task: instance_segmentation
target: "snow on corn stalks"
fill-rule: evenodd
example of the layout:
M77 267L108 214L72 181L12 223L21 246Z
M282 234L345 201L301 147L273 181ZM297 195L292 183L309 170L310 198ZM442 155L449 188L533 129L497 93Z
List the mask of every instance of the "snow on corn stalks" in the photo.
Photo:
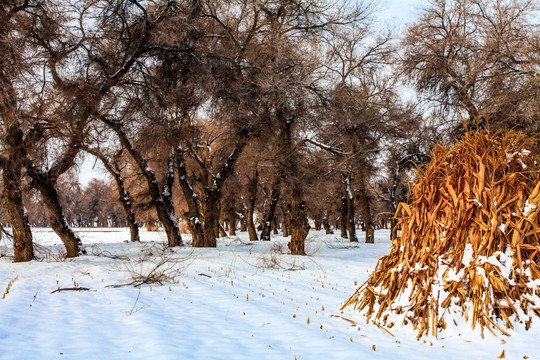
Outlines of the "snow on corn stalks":
M434 149L431 162L419 170L416 183L412 186L412 201L410 205L401 203L396 214L399 219L400 235L393 241L390 253L379 260L376 269L367 280L342 307L352 306L378 325L390 327L410 323L418 332L418 337L431 334L435 336L452 322L456 324L463 317L472 327L479 326L484 337L484 328L495 334L496 329L508 336L504 328L513 328L514 322L520 322L528 329L533 319L540 314L540 253L539 240L540 178L536 155L531 151L533 140L525 138L523 134L512 131L505 134L482 131L467 134L456 144L449 149L437 144Z

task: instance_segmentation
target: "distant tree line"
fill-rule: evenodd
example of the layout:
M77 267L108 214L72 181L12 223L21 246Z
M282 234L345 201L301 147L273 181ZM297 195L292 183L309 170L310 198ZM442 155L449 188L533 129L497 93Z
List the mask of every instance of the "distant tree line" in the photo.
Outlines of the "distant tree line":
M276 0L87 0L71 2L56 0L5 0L0 3L0 156L4 220L12 227L15 262L33 259L31 225L50 225L62 240L69 258L82 254L85 248L71 226L130 226L133 241L137 241L139 224L156 220L163 226L170 247L183 245L179 222L191 233L194 247L216 247L216 238L238 228L249 232L251 240L267 240L279 227L289 239L290 253L302 256L310 224L355 240L358 225L366 232L366 242L374 242L374 227L387 225L399 201L405 201L413 169L427 160L431 143L450 143L464 131L487 125L495 129L519 128L531 134L540 132L540 48L538 4L536 0L433 0L405 30L386 29L375 21L377 3L370 1ZM112 183L92 182L84 189L73 182L73 168L84 153L97 157L111 175Z

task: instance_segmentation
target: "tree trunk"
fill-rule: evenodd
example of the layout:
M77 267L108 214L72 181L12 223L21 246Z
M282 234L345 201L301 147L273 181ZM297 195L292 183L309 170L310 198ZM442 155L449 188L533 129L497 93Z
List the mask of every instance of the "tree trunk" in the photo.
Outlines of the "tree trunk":
M333 234L333 230L332 232L329 222L325 219L324 218L322 224L326 234L329 235L329 234Z
M248 231L247 222L246 217L247 213L248 212L244 213L243 217L240 221L240 230L241 232L245 232Z
M283 221L282 227L283 231L283 237L288 237L290 234L290 227L289 223L290 223L289 215L290 211L288 208L288 206L281 206L282 215Z
M33 246L33 239L27 213L22 198L21 185L22 169L27 154L24 145L24 134L16 117L17 107L17 97L12 82L8 77L7 62L8 56L0 56L0 115L4 128L4 145L2 149L1 160L2 170L4 204L12 227L13 233L14 262L24 262L34 259ZM1 37L7 39L8 37L5 32L0 32ZM11 28L7 25L7 29Z
M219 214L220 216L219 200L220 196L212 189L206 189L204 196L204 201L202 201L203 215L203 230L204 236L202 244L198 244L198 247L217 247L217 242L216 238L219 233L219 229L216 228L219 227Z
M236 210L234 204L235 203L231 200L232 201L226 201L225 204L227 204L226 213L227 218L226 220L226 224L228 228L225 230L228 230L230 236L236 236L236 227L237 217Z
M347 238L347 224L348 206L347 195L344 190L344 192L343 193L342 191L340 212L339 225L341 236L341 238Z
M192 246L203 247L216 247L217 243L216 238L219 232L224 231L219 223L221 192L226 180L234 173L234 168L239 156L246 145L250 134L246 131L241 131L238 135L237 143L217 174L213 175L210 183L204 181L201 187L203 188L200 198L195 195L188 181L183 159L183 150L179 147L176 148L177 155L182 155L180 164L183 171L180 175L183 185L184 194L194 194L186 197L192 199L188 201L190 213L196 214L194 205L198 202L202 210L202 234L199 232L196 236L202 236L202 241L194 241ZM202 177L208 180L211 174L208 168L204 164L200 164L204 173L207 173ZM189 205L190 201L192 205Z
M328 218L328 211L325 211L322 220L322 225L327 235L332 234L333 234Z
M366 235L366 243L374 243L374 226L372 221L369 200L365 183L365 177L362 171L358 172L359 187L358 191L359 195L359 201L362 213L362 217Z
M203 227L201 221L201 216L197 199L199 197L195 193L189 181L185 164L183 152L177 146L175 160L178 173L178 181L184 195L188 208L187 219L188 227L192 236L192 247L204 247L204 236Z
M122 126L122 125L103 116L99 116L101 120L111 128L117 135L122 145L134 160L145 179L148 187L148 192L151 198L151 202L155 209L158 217L164 228L167 236L169 246L172 247L183 245L182 239L180 233L174 212L174 204L172 198L172 186L174 182L174 166L177 153L176 149L172 148L169 157L169 162L163 191L161 191L155 174L148 165L147 161L142 155L134 146L129 139Z
M231 220L230 218L229 223L229 235L232 236L236 236L236 227L235 220Z
M290 188L289 192L291 208L289 219L290 223L291 237L288 247L292 255L305 255L304 243L308 233L308 224L303 197L303 192L300 184L295 183Z
M394 240L397 236L397 227L398 219L394 217L393 216L390 220L391 228L391 240Z
M126 222L130 230L131 240L131 242L139 242L140 240L139 231L139 227L136 221L134 213L132 208L130 199L129 198L126 200L121 200L122 206L123 206L126 217Z
M86 149L86 151L100 159L108 172L112 176L115 181L119 196L119 200L123 208L125 216L125 220L130 230L131 242L136 242L140 241L139 231L139 227L136 221L133 209L131 197L125 186L124 180L117 165L112 163L115 161L110 161L105 155L98 150L92 149Z
M61 239L66 249L66 256L70 258L78 256L82 253L85 253L80 239L69 227L64 217L63 211L58 194L55 187L55 181L50 179L50 178L33 167L29 167L28 172L29 175L32 179L32 184L40 193L49 213L51 226L55 232Z
M252 177L249 181L248 190L247 213L247 217L246 222L250 241L257 241L258 237L254 222L254 212L257 193L258 181L258 174L257 163L255 166L254 173Z
M276 218L275 215L271 222L272 232L275 236L276 235L279 233L278 230L278 225L277 225L278 223Z
M355 214L354 199L350 182L351 182L350 177L346 177L346 186L347 208L347 226L349 237L350 242L359 242L356 235L355 220Z
M152 198L158 217L163 226L167 236L169 247L181 246L183 244L180 232L174 210L174 203L172 197L172 188L174 183L175 159L175 152L172 148L169 157L168 168L163 187L163 189L160 193L158 185L152 186L152 190L155 194Z
M263 228L260 239L264 241L270 241L271 225L272 221L274 217L277 204L279 200L279 191L276 185L271 190L271 194L269 203L267 204L267 208L264 215L264 221Z
M276 108L276 116L280 129L280 142L281 148L279 170L282 181L289 196L290 212L290 225L291 239L288 245L292 255L305 255L304 245L309 229L308 221L306 213L302 184L295 147L293 143L291 129L294 122L294 117L287 116L284 102Z
M33 239L30 226L28 220L28 215L24 206L20 189L21 175L21 169L16 163L14 164L9 159L3 167L3 172L2 174L4 187L3 190L4 204L12 227L13 235L14 262L24 262L34 260L33 245Z
M227 234L224 228L219 220L219 218L217 222L216 221L216 226L218 233L219 234L215 237L226 237L227 235Z
M289 237L290 233L289 235L289 228L288 224L284 223L283 224L282 228L283 236L284 237Z
M322 224L321 216L319 215L317 215L314 220L314 227L316 231L317 231L321 230Z
M258 237L253 218L254 218L254 208L253 207L249 208L248 207L247 218L247 228L249 235L249 237L250 241L254 241L258 240Z

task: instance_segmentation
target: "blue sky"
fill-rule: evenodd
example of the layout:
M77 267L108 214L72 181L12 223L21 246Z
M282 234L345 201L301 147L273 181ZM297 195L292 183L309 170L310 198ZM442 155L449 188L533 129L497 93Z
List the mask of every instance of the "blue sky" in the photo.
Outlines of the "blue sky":
M428 3L428 0L382 0L381 6L382 8L381 14L381 18L401 25L406 23L412 20L418 12L418 8Z

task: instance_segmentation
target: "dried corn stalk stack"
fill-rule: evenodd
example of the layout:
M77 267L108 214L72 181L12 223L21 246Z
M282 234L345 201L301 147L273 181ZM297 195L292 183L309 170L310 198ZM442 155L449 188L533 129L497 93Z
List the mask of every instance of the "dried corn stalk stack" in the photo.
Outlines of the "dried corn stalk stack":
M532 140L515 131L505 134L479 131L467 134L450 149L437 145L434 149L431 162L418 171L417 181L412 187L412 205L401 204L396 215L400 217L401 234L393 242L390 254L380 259L375 270L367 281L345 304L360 310L378 325L390 327L402 324L412 324L418 332L418 337L431 334L435 336L449 324L465 319L474 328L480 326L482 337L486 328L493 333L496 329L508 335L504 328L513 328L513 323L519 321L528 328L535 317L540 315L540 266L539 242L540 176L538 171L537 156L532 153Z

